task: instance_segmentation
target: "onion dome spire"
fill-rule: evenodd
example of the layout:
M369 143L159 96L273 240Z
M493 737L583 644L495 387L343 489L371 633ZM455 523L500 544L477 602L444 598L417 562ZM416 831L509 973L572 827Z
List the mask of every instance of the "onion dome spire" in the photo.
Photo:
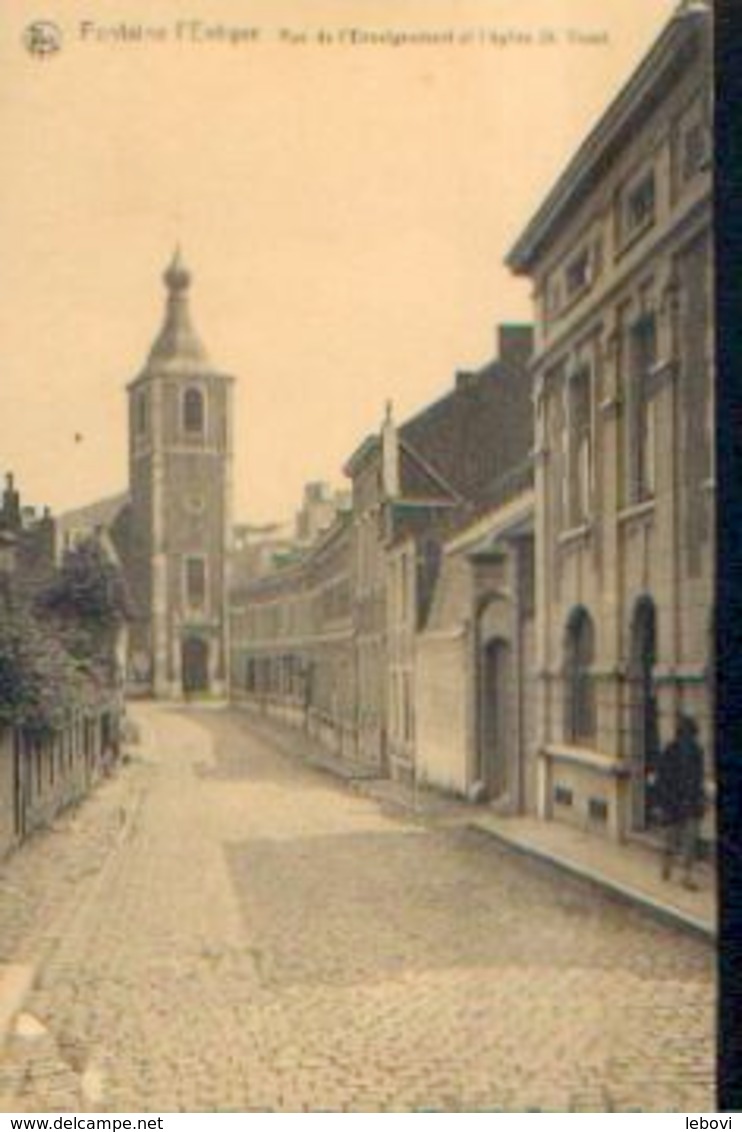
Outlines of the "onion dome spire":
M163 279L170 293L187 290L190 286L191 278L190 272L184 262L180 245L178 244L175 249L174 254L169 266L163 274Z
M188 372L208 366L208 357L191 321L188 299L188 294L191 282L191 274L184 262L180 247L178 246L168 267L162 276L167 290L166 312L163 326L151 349L147 369L165 369L175 372Z

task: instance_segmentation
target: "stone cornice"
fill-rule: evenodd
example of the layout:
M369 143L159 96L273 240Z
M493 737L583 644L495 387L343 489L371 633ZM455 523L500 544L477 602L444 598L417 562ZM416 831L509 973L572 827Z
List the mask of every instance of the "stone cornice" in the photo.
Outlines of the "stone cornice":
M594 186L596 170L617 149L626 142L639 119L646 117L649 106L656 102L674 78L679 64L693 45L698 28L710 19L710 12L704 8L674 14L646 56L583 142L547 197L507 256L505 262L515 274L529 274L543 246L566 217Z

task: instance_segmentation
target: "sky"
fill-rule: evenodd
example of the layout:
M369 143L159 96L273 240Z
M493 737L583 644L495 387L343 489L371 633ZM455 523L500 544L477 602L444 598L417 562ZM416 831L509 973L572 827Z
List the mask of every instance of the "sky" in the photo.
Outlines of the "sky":
M496 324L531 318L529 282L511 277L503 259L580 142L675 10L675 0L368 0L192 0L95 0L16 0L0 9L0 150L5 157L0 187L0 239L5 287L0 312L0 472L13 471L25 502L63 511L127 488L126 385L139 372L163 318L162 273L178 241L192 271L192 316L216 369L235 375L234 518L259 522L284 519L296 511L305 481L322 479L344 487L343 464L367 434L378 429L388 398L401 422L450 389L456 370L483 366L494 354ZM59 53L40 59L24 49L24 28L39 17L57 23L63 39ZM399 42L415 32L426 42Z

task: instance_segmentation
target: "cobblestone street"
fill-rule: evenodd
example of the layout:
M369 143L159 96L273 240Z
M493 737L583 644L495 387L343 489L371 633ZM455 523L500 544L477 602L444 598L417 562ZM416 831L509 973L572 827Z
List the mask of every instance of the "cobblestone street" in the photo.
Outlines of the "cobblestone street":
M95 1111L499 1109L712 1111L715 959L711 946L496 845L471 830L387 815L370 799L276 751L235 712L137 707L143 738L130 763L80 808L0 867L0 961L36 965L35 983L2 1053L0 1093L7 1110Z

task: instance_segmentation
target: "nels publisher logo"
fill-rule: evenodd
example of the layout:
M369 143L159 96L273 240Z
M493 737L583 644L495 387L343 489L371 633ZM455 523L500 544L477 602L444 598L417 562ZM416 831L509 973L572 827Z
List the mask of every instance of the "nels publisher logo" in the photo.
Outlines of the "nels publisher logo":
M25 28L23 35L23 43L29 53L34 57L44 59L52 57L60 51L62 44L62 32L58 25L51 21L39 20L31 23Z

